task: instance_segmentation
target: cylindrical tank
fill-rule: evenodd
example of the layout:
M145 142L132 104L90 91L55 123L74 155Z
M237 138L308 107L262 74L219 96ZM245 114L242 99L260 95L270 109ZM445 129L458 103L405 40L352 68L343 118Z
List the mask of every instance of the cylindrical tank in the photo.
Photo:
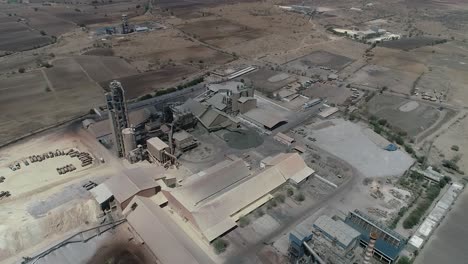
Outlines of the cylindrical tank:
M135 133L133 128L126 128L122 130L122 134L124 147L125 156L127 156L128 155L130 151L134 150L136 148L136 144Z

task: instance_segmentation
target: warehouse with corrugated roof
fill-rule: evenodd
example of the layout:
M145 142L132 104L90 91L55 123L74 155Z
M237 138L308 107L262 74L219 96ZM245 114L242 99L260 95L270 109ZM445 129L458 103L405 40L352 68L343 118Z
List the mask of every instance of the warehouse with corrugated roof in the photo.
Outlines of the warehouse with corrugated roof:
M282 153L269 159L263 163L263 170L253 176L243 160L233 157L195 175L190 176L187 181L182 182L182 187L172 190L162 190L168 200L170 207L191 224L210 242L237 226L239 218L246 215L273 198L272 192L289 180L300 181L314 172L308 167L297 153Z

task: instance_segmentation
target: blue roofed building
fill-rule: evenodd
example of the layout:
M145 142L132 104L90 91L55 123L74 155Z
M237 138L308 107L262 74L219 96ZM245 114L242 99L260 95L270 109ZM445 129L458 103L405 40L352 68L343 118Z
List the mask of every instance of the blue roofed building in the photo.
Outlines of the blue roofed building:
M381 224L377 221L357 210L350 212L346 218L345 223L352 227L360 233L359 241L361 246L366 247L370 241L370 232L376 232L378 236L375 245L373 256L385 263L393 263L397 260L400 253L407 243L407 240L397 233Z

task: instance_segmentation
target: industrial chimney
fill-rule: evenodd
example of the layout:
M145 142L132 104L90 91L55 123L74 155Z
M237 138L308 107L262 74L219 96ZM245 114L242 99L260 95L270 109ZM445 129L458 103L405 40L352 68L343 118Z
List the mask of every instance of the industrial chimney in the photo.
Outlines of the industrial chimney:
M378 236L376 232L371 232L370 235L370 240L367 247L366 247L363 264L370 264L370 258L372 257L375 245L376 239L377 241Z

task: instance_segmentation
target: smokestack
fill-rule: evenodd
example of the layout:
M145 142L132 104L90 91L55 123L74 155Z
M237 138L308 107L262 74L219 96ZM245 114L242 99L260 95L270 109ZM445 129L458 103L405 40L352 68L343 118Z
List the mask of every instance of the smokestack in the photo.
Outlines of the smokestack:
M370 240L368 246L366 247L363 264L369 264L370 262L370 258L372 257L375 245L376 239L377 241L378 236L376 232L371 232L370 235Z

